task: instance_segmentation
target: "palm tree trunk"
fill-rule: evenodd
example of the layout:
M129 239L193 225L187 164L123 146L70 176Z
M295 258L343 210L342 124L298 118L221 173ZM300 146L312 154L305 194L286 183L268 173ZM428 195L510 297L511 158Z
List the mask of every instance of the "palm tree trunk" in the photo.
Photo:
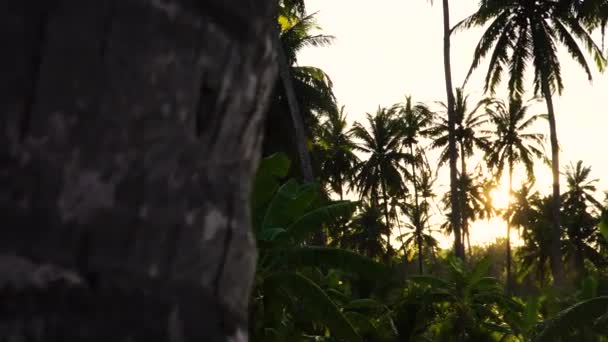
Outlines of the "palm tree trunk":
M307 145L306 131L299 105L293 84L291 72L284 49L283 45L280 39L279 32L277 31L277 56L279 67L279 73L285 92L293 125L301 173L305 181L309 182L313 182L314 178L310 156Z
M512 280L511 269L512 265L511 252L511 238L510 240L511 222L510 216L511 204L512 183L513 173L513 164L511 160L509 160L509 188L508 213L506 220L507 231L506 234L506 266L507 270L506 275L506 290L508 294L512 289Z
M293 84L291 73L282 43L280 40L279 32L277 31L277 56L279 67L279 74L283 85L290 110L289 111L293 124L297 150L299 159L300 168L303 179L307 182L314 182L314 177L311 160L307 144L306 131L302 116ZM322 246L326 245L327 240L323 230L319 230L314 235L313 239L315 244Z
M466 235L467 245L468 255L470 259L472 256L472 250L471 246L470 233L468 228L467 226Z
M247 341L247 311L256 263L255 243L250 228L249 201L251 184L261 152L263 121L268 99L276 82L276 66L272 1L249 7L247 16L241 15L249 2L186 1L119 1L73 0L58 2L16 1L0 10L0 41L12 50L9 56L0 57L0 75L12 89L0 92L0 185L0 253L1 341L130 341L134 342Z
M391 229L389 216L388 203L385 180L383 179L381 183L382 190L384 201L384 213L388 231L387 234L387 261L389 260L390 252L392 248L390 242L390 236L392 232Z
M423 229L421 221L421 216L419 202L418 191L418 187L416 173L416 164L417 160L414 154L413 145L411 142L409 146L410 153L413 159L411 165L413 181L415 198L415 219L414 225L416 229L417 239L418 254L419 264L419 272L422 276L423 272L423 238L422 240Z
M575 252L575 256L576 280L580 283L584 278L587 274L584 262L585 258L584 253L584 245L580 237L577 237L575 244L576 251Z
M450 184L452 213L450 217L454 233L454 251L456 256L464 260L465 256L464 249L461 238L461 215L458 203L458 196L459 192L458 187L457 160L457 152L455 130L455 110L454 105L455 103L451 71L450 42L450 36L451 32L450 21L449 0L443 0L443 20L444 42L443 46L444 52L444 64L445 80L448 109L448 147L450 175Z
M338 175L339 181L339 197L342 202L343 200L343 178L341 174Z
M544 77L542 81L542 89L545 99L548 111L548 117L550 128L550 136L552 160L553 198L552 212L553 220L553 228L550 249L550 264L552 273L554 280L554 286L559 287L563 285L564 278L561 257L561 220L560 207L561 209L559 170L559 148L557 134L556 121L551 92L548 80Z
M461 162L461 180L459 192L461 196L459 202L462 221L463 249L464 247L465 237L468 247L468 253L470 258L472 255L468 222L468 211L466 210L467 200L466 178L467 176L467 167L465 155L464 143L461 140L459 144L461 152L460 158Z
M403 233L402 232L400 220L399 219L397 214L395 218L396 218L399 235L401 237L403 237ZM405 244L402 239L401 249L405 257L407 255L407 251L405 247Z

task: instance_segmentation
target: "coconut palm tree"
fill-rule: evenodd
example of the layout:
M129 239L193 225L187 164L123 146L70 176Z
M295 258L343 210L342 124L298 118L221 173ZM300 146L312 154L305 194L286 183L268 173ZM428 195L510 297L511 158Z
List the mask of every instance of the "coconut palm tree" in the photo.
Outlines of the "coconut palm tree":
M460 204L463 216L470 220L489 219L495 215L495 211L492 205L492 201L490 193L494 186L494 180L490 178L483 178L481 169L479 168L474 172L469 173L459 178L460 198ZM471 252L470 234L467 225L463 231L463 244L466 244L470 254ZM442 200L444 207L451 211L449 193ZM450 226L445 224L441 227L450 234L454 229Z
M462 178L467 176L467 159L475 154L475 150L487 151L489 144L486 136L478 134L483 126L487 121L486 114L480 111L489 103L489 99L483 99L477 102L474 107L469 108L469 95L464 95L462 87L456 90L455 110L456 126L456 138L461 165L460 166L460 178L458 183L463 185L468 182ZM439 160L439 165L443 164L449 160L449 151L448 147L449 131L448 122L444 117L438 119L435 125L426 132L434 139L430 146L433 148L442 148ZM466 214L464 208L466 200L462 199L458 201L461 220L462 236L463 242L468 233L468 223L471 217ZM440 105L446 113L448 106L444 103L439 102ZM462 196L466 196L466 189L459 188Z
M419 170L417 177L417 181L419 192L419 196L421 200L420 205L420 211L425 218L426 223L426 227L422 228L422 229L426 228L428 232L427 235L432 235L431 216L431 207L437 195L433 191L437 179L431 167L424 149L420 149L419 154L422 158L422 166ZM435 251L436 247L431 246L430 251L433 257L435 256Z
M340 240L340 247L352 250L368 257L377 259L382 257L387 254L382 236L389 234L389 229L382 219L383 213L378 207L364 201L359 207L357 212L348 225L348 229L342 229Z
M313 181L313 171L308 146L309 127L314 126L315 118L312 112L332 111L336 108L331 81L327 75L319 68L297 65L297 53L303 48L309 46L320 47L330 45L334 37L322 34L312 35L311 31L319 28L314 16L306 14L304 4L299 1L280 1L279 6L277 46L280 79L275 89L275 98L270 110L268 123L273 125L267 129L268 137L265 142L267 152L277 152L269 150L268 146L285 145L284 141L293 140L302 177L308 181ZM291 119L289 123L284 117L286 110L289 114ZM292 129L276 129L276 127L288 127ZM285 133L292 132L292 136Z
M369 199L372 205L379 205L382 197L385 221L390 228L389 209L389 194L404 194L407 190L404 177L409 177L409 173L403 163L411 160L411 156L402 151L402 136L401 126L397 118L394 108L388 109L379 107L375 115L366 114L368 128L357 122L353 125L352 134L358 141L356 147L358 151L368 155L367 159L360 162L356 168L355 185L362 198ZM387 251L391 252L390 231L387 235Z
M533 102L529 101L525 103L518 96L510 99L508 104L501 100L494 100L488 108L488 112L493 129L484 132L495 135L486 156L488 166L496 171L496 178L501 179L505 166L507 166L509 187L509 199L507 211L505 217L507 225L506 259L507 277L507 290L511 287L511 260L510 229L511 201L510 197L513 191L513 174L516 164L523 164L530 180L534 178L533 168L534 164L534 158L541 158L543 154L542 148L544 136L538 133L529 133L529 127L545 116L537 114L527 115Z
M551 244L551 267L556 285L561 284L563 277L560 248L560 194L559 171L559 152L555 111L553 105L553 92L561 93L564 84L561 75L561 64L557 56L557 45L563 45L571 56L586 72L590 81L592 77L591 69L579 44L584 44L591 54L600 70L604 68L606 61L600 48L595 43L581 20L569 6L564 6L564 1L544 0L531 1L525 0L482 0L478 11L459 23L455 28L466 28L489 25L476 47L467 79L487 55L492 52L485 81L485 90L493 93L500 82L503 74L507 69L509 76L508 89L511 96L524 94L524 77L529 61L533 64L535 93L543 96L547 106L552 156L551 160L553 179L553 240Z
M315 133L314 149L320 160L320 173L321 179L325 180L333 192L339 195L340 199L343 200L344 190L347 185L352 184L355 175L353 171L359 162L359 158L355 154L356 146L353 140L353 133L349 128L347 121L347 116L343 105L339 111L333 111L324 113L325 120L319 126Z
M599 29L602 36L602 50L604 46L606 30L608 26L608 0L562 0L563 6L568 6L586 26L590 30L594 30Z
M455 103L454 88L452 79L451 62L451 29L449 0L442 0L443 22L443 58L447 104L447 126L448 132L447 143L450 177L451 207L456 209L450 215L451 226L454 227L454 250L457 257L464 259L465 255L461 237L461 213L458 207L458 178L457 163L458 157L456 137L456 126ZM428 0L432 4L434 0Z
M597 189L595 185L598 179L590 179L591 167L584 166L582 161L578 161L576 165L570 164L566 169L566 175L568 191L563 194L563 206L565 231L568 242L568 246L572 247L573 253L566 253L572 255L574 260L574 265L580 281L585 274L584 260L587 258L597 264L602 262L601 257L592 246L594 239L598 233L597 229L598 217L603 209L602 203L595 199L594 195Z
M421 204L417 207L411 203L403 203L402 209L406 217L408 217L410 221L403 226L409 230L399 237L403 241L403 245L409 250L416 250L418 258L418 270L420 275L424 274L423 263L424 265L424 250L435 249L438 245L438 241L432 236L430 231L425 231L425 229L430 223L430 217L428 214L428 205L426 202Z
M456 128L455 132L458 150L457 154L460 158L460 174L467 174L467 165L466 160L475 154L476 149L486 151L489 146L489 141L485 135L480 135L480 129L488 122L486 113L482 111L490 103L490 99L483 99L479 101L471 108L469 104L469 95L464 95L463 88L456 88L456 95L455 106ZM448 127L448 123L445 117L438 117L434 126L426 131L433 139L431 147L442 149L439 159L439 164L443 165L449 160L448 139L449 132ZM439 102L443 113L447 113L447 106L444 102Z
M420 274L423 273L422 253L423 247L423 242L425 238L423 234L426 221L419 198L420 187L417 169L424 166L424 152L419 146L420 139L426 136L427 129L433 122L434 115L426 105L421 103L413 104L411 96L406 96L405 102L398 106L399 115L402 126L403 145L408 149L409 154L413 157L410 163L412 188L414 193L414 203L411 205L407 204L403 207L404 211L411 221L411 226L414 227L415 233L416 243L418 247L419 267Z

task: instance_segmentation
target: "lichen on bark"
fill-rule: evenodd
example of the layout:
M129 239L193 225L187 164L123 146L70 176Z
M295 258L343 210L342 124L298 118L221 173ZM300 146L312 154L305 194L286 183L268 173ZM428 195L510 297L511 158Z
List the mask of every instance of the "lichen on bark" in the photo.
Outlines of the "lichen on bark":
M0 184L5 190L0 196L0 212L4 227L0 232L0 285L13 284L18 271L1 266L4 260L13 260L24 273L23 287L7 286L0 288L1 310L11 316L0 316L0 339L19 335L28 342L54 339L75 341L130 340L135 341L246 340L247 305L255 264L255 246L249 227L248 201L252 178L259 158L263 115L276 76L272 36L274 3L239 0L198 2L190 0L68 0L44 2L25 0L12 3L0 13L0 43L18 55L0 54L0 73L11 87L0 90Z

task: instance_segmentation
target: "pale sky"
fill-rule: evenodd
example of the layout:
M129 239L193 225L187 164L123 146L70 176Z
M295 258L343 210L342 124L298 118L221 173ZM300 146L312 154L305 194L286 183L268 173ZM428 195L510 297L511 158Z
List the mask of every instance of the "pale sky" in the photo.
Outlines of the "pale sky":
M345 104L350 120L363 121L365 112L374 113L378 105L389 106L403 100L405 94L412 95L414 101L432 102L445 100L442 41L442 10L439 2L432 6L425 0L306 0L308 13L319 12L316 17L325 34L335 35L336 41L332 46L325 48L310 48L303 51L298 58L299 64L320 67L328 73L334 84L334 90L340 106ZM562 97L554 99L556 112L559 138L562 150L560 157L562 167L579 159L592 167L592 177L600 178L599 189L608 191L608 152L608 73L600 74L595 71L593 84L589 83L585 74L564 52L560 56L565 87ZM478 29L465 32L458 32L452 39L452 65L454 86L461 85L470 65L474 49L483 31ZM486 243L504 235L503 223L475 224L471 234L478 243ZM476 10L477 0L452 1L451 15L453 25ZM486 66L482 65L473 75L466 88L474 102L482 96ZM550 192L551 180L549 168L539 162L536 173L538 189L545 193ZM537 129L542 133L548 134L548 124L543 122ZM537 111L543 114L546 110L542 102ZM497 93L499 98L505 93ZM443 191L448 190L443 183ZM441 245L448 243L446 238Z

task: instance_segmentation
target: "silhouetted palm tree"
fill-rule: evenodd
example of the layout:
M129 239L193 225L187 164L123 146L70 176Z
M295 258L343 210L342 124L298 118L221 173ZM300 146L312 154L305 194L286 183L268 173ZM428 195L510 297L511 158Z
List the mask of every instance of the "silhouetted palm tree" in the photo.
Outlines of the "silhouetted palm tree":
M413 157L410 161L411 176L410 179L414 194L414 203L411 205L407 204L403 207L407 217L411 220L411 225L415 230L416 243L418 247L419 267L420 274L423 274L423 258L424 228L428 220L424 216L419 197L420 187L418 180L418 169L424 166L424 151L418 147L420 139L428 135L426 130L433 122L434 113L431 112L427 106L421 103L413 104L411 96L406 96L406 102L398 106L400 120L402 127L403 144L408 150L409 154Z
M384 257L386 253L385 246L382 236L390 233L390 229L382 220L383 213L378 207L365 201L360 207L356 215L354 216L347 229L343 229L340 245L343 248L350 249L371 258L380 258Z
M366 114L368 128L357 122L353 126L352 132L354 137L358 139L357 150L368 155L367 159L363 160L357 165L356 172L355 184L360 194L363 198L369 199L372 205L379 205L382 196L386 224L390 227L391 223L389 217L389 194L404 194L407 190L404 179L409 175L402 163L412 159L410 155L402 151L402 142L401 127L393 109L381 108L379 107L375 115ZM391 251L390 242L390 233L387 233L387 251Z
M490 121L493 125L493 129L485 132L495 135L485 159L489 167L496 170L496 177L500 180L506 165L508 173L509 202L505 218L507 225L506 259L507 277L507 289L511 288L511 254L510 235L511 195L513 191L513 172L516 164L523 164L530 180L534 178L534 159L543 157L542 146L544 138L542 134L528 132L530 126L544 115L528 115L528 111L533 102L524 103L518 96L510 100L507 106L502 100L494 100L488 111Z
M552 200L551 196L541 197L538 192L532 192L531 187L524 185L520 191L515 192L514 197L513 213L512 224L520 228L522 232L521 236L524 243L517 251L521 261L521 265L520 276L524 276L534 269L536 270L536 277L542 288L548 283L547 268L550 258L551 251L552 227Z
M315 151L321 160L320 171L321 179L325 180L333 192L339 195L340 199L343 199L344 191L346 185L352 185L355 177L355 166L359 163L359 159L354 153L356 146L353 140L353 132L349 129L344 108L344 106L338 111L334 111L328 112L323 115L326 119L320 123L315 135Z
M459 178L459 187L461 191L459 194L460 198L459 202L463 215L472 220L483 219L488 219L495 215L495 211L492 205L492 201L490 193L495 184L493 179L487 179L482 176L481 168L479 168L473 173L469 173ZM451 207L450 194L446 193L442 200L444 206L448 211L448 217L451 212ZM468 229L463 233L463 245L467 241L469 252L471 251L470 237ZM440 227L448 233L452 233L453 229L448 220Z
M606 32L606 28L608 27L608 0L561 0L563 6L568 6L586 26L590 30L600 29L602 37L602 50L604 47L604 40Z
M463 90L460 88L456 90L455 112L456 124L456 136L461 164L460 169L460 178L466 177L468 173L467 168L467 159L475 154L475 150L487 151L489 144L487 137L479 134L481 128L487 122L487 118L486 114L479 111L489 104L489 99L483 99L477 102L473 108L469 109L469 96L464 94ZM436 123L428 132L434 139L430 146L433 148L442 148L439 160L439 165L444 164L449 158L447 145L449 136L448 122L444 116L443 118L438 118ZM472 218L467 215L463 206L465 202L462 200L458 202L461 206L460 210L461 220L462 236L463 242L468 233L468 221ZM444 103L440 103L446 113L448 106ZM463 185L468 181L459 179L459 184ZM459 188L462 195L466 190Z
M278 22L277 37L278 62L280 79L275 88L275 94L269 115L267 127L267 138L265 142L265 149L267 153L276 152L284 149L285 141L291 141L296 154L302 177L308 181L313 181L313 172L308 147L309 128L314 126L316 119L313 113L336 110L335 99L333 94L331 80L321 69L308 66L297 66L297 54L303 48L309 46L328 46L332 41L334 37L322 34L314 35L309 32L319 28L313 15L306 15L304 4L299 1L280 1ZM288 112L291 119L289 123L284 116Z
M430 231L425 231L425 228L430 224L428 212L428 203L426 202L419 204L418 208L411 203L403 203L402 209L406 217L408 217L410 221L403 226L409 230L400 236L404 246L409 250L416 250L418 259L419 275L424 273L423 265L424 263L424 249L431 250L438 246L437 240L432 236Z
M597 227L598 221L598 217L603 209L602 203L595 199L594 195L597 189L595 185L598 179L590 179L591 167L583 166L582 161L578 161L575 165L570 164L566 169L566 175L568 191L563 194L563 210L565 231L568 242L567 246L571 247L566 250L566 256L571 255L574 259L574 264L579 281L585 274L584 260L589 259L597 265L602 262L602 258L593 246L595 239L599 233ZM574 253L569 253L570 249Z
M553 237L551 257L551 267L556 283L560 284L563 278L559 242L560 219L559 151L556 124L556 120L552 97L556 90L560 95L563 88L560 62L557 56L557 45L562 44L575 61L582 66L590 79L592 78L591 70L579 45L581 41L591 53L600 69L604 69L605 61L601 49L597 46L579 18L570 6L564 6L564 1L544 0L482 0L478 11L461 22L456 27L484 26L490 23L478 44L474 53L473 61L467 78L480 64L483 59L492 51L488 70L485 81L485 90L493 93L496 87L500 83L503 72L508 70L509 76L508 89L511 96L524 94L524 75L530 61L533 65L535 93L543 95L547 104L552 156L553 192Z
M448 137L447 145L450 176L451 207L455 208L448 219L452 221L451 226L454 227L454 247L455 255L461 259L465 258L464 248L461 237L461 213L458 207L458 176L457 165L458 155L456 137L456 126L455 103L454 88L452 79L451 62L451 30L449 0L442 0L443 22L443 58L447 104L447 123ZM432 4L434 0L428 0Z

